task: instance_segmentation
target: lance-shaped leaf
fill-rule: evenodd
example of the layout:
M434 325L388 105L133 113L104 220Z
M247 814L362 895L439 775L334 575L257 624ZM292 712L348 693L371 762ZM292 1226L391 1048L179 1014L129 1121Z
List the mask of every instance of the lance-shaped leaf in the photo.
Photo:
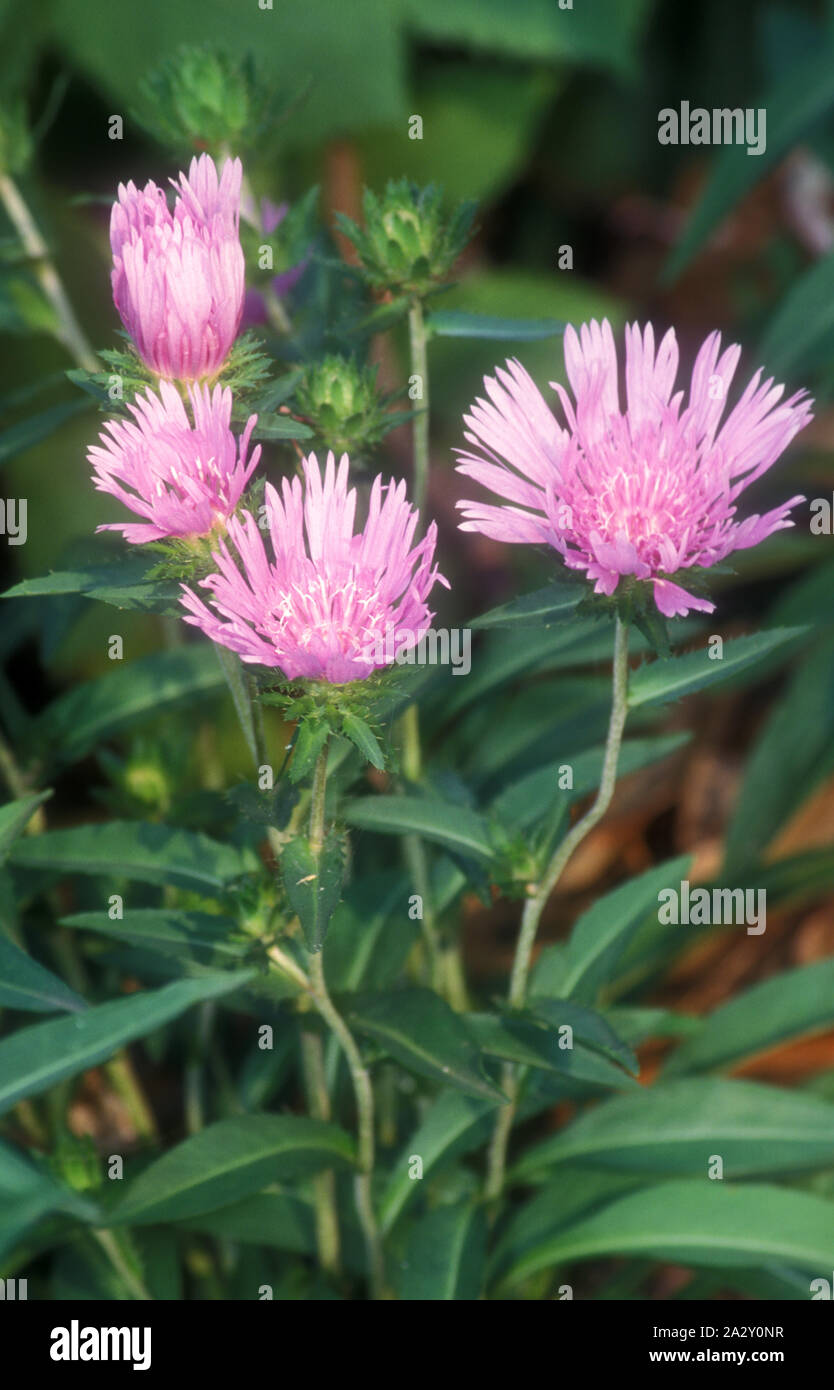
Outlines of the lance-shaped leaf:
M380 1219L383 1230L389 1230L407 1205L417 1195L421 1185L413 1176L413 1155L420 1157L423 1178L459 1156L472 1151L487 1139L495 1121L495 1102L450 1089L444 1091L432 1102L418 1126L394 1161L388 1183L380 1202Z
M748 1266L753 1262L781 1261L818 1273L829 1266L834 1245L834 1204L811 1194L765 1184L727 1185L702 1179L672 1180L624 1195L553 1236L549 1236L527 1251L508 1272L507 1283L514 1284L543 1269L574 1261L611 1255L640 1256L698 1266Z
M667 1064L668 1074L709 1069L734 1065L779 1043L784 1039L809 1034L834 1024L834 957L780 973L746 990L710 1014L703 1027L674 1053Z
M87 1008L86 1001L71 989L58 977L34 960L0 932L0 1006L26 1011L43 1012L53 1012L61 1010L76 1012Z
M314 952L321 950L330 920L340 900L345 872L345 844L342 836L337 831L330 831L317 852L307 838L299 836L289 842L284 848L281 860L284 885L293 910L299 918L308 949Z
M355 1146L350 1136L337 1126L314 1119L292 1115L249 1115L218 1121L184 1141L155 1161L135 1180L109 1219L113 1222L135 1225L181 1220L221 1208L257 1192L272 1182L306 1176L327 1167L352 1165Z
M399 1298L411 1301L477 1301L482 1291L486 1262L487 1224L483 1208L468 1200L439 1207L414 1224L400 1265Z
M564 333L565 323L554 319L533 319L511 318L453 310L435 310L428 316L426 328L430 336L505 341L535 341Z
M483 1053L500 1059L562 1075L575 1081L606 1089L623 1089L638 1085L631 1076L598 1051L577 1039L572 1039L570 1047L566 1045L566 1037L555 1030L542 1027L531 1014L525 1012L516 1016L508 1012L502 1017L489 1014L467 1014L467 1024Z
M486 820L476 812L467 807L433 798L383 795L357 798L348 801L343 808L344 817L350 825L387 834L418 834L460 854L482 859L492 859L493 852Z
M49 790L10 802L0 808L0 865L4 862L13 843L23 832L35 812L53 793Z
M472 621L469 626L474 629L504 627L548 626L571 617L584 594L583 586L566 582L554 581L546 587L515 599L492 610Z
M483 1075L480 1065L478 1045L465 1023L439 996L424 988L408 988L358 999L348 1007L348 1020L356 1031L373 1040L407 1069L457 1088L473 1096L490 1098L499 1103L505 1099L500 1090Z
M203 834L155 823L113 821L103 824L82 826L48 832L16 842L11 851L11 862L25 869L44 869L56 872L116 876L157 884L169 884L209 894L224 889L236 879L258 867L258 860L253 851L218 842Z
M222 996L243 985L251 978L251 970L178 981L157 990L145 991L65 1017L21 1029L0 1042L0 1113L4 1113L24 1097L40 1094L62 1079L74 1075L105 1060L126 1043L149 1033L183 1012L193 1004Z
M643 665L630 677L628 699L629 708L678 699L706 687L737 676L787 644L797 642L809 631L805 626L764 631L723 643L723 656L711 658L708 648L667 659L661 659Z
M567 1161L628 1171L693 1176L704 1176L715 1154L722 1158L724 1179L760 1174L798 1171L834 1161L834 1105L816 1097L750 1082L715 1078L689 1078L660 1084L596 1104L554 1136L528 1149L513 1171L520 1180Z

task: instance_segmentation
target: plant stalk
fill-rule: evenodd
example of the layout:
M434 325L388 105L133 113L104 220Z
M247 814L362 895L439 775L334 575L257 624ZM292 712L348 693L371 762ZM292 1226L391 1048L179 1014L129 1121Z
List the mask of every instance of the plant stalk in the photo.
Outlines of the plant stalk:
M98 360L77 319L61 280L49 254L48 248L14 180L7 174L0 174L0 198L27 254L33 262L33 270L42 290L57 316L59 327L56 335L81 368L93 374L99 370Z
M627 712L628 662L628 627L618 616L616 622L611 710L600 784L593 804L571 829L557 848L524 907L512 972L508 999L512 1009L522 1009L525 1002L533 948L543 910L568 861L577 847L603 817L613 797L622 738ZM508 1062L502 1070L501 1084L510 1101L499 1112L488 1155L488 1172L485 1194L488 1200L497 1200L503 1189L508 1143L519 1100L521 1070Z

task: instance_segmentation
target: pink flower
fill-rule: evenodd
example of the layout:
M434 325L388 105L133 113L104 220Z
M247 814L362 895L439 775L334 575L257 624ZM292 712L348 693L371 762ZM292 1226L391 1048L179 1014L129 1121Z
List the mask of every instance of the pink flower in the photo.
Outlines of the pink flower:
M160 381L158 395L149 389L128 407L134 420L109 420L100 435L101 445L91 447L87 456L94 469L94 487L118 498L132 511L148 520L141 524L115 524L100 526L98 530L120 530L129 542L145 542L168 537L204 535L230 518L261 455L258 445L247 464L246 455L257 416L250 416L238 448L230 427L232 392L227 388L190 384L188 391L194 423L190 421L180 395L172 382Z
M188 176L180 175L173 213L169 210L163 190L150 180L141 191L131 182L120 186L111 214L110 237L114 263L111 278L115 306L143 361L161 376L185 380L215 375L225 361L240 328L244 295L244 259L239 238L239 210L242 167L239 159L225 161L219 181L215 162L206 154L192 160Z
M337 684L364 678L393 659L385 650L388 634L395 631L398 651L417 645L432 619L425 601L435 581L447 583L432 566L437 532L433 523L422 541L413 544L419 513L406 500L404 482L383 484L379 475L372 485L365 529L354 535L356 492L348 489L348 457L343 454L337 470L333 454L329 453L323 481L315 454L304 460L305 489L298 478L282 480L282 496L268 483L265 490L264 522L269 528L273 559L268 554L257 522L251 514L229 520L228 534L237 554L221 539L213 557L219 571L200 582L211 593L211 609L186 585L181 600L191 616L184 620L198 626L213 641L231 648L246 662L279 667L287 679L314 678Z
M583 570L597 592L612 595L625 575L652 582L657 609L670 618L694 609L712 612L714 605L687 592L669 577L693 566L707 567L793 523L787 513L804 498L797 496L769 512L737 521L736 508L740 493L770 467L811 417L811 402L803 391L780 403L784 388L757 372L721 426L720 422L741 349L735 345L720 353L720 334L707 337L696 358L686 406L682 390L673 395L679 353L673 329L667 333L655 353L653 327L627 326L625 364L626 411L620 409L617 354L610 324L606 321L565 329L565 365L575 401L555 382L568 428L562 430L528 373L515 359L484 381L488 400L478 399L465 420L471 450L461 450L460 470L508 501L508 506L461 501L462 527L507 542L546 543L560 552L568 568Z

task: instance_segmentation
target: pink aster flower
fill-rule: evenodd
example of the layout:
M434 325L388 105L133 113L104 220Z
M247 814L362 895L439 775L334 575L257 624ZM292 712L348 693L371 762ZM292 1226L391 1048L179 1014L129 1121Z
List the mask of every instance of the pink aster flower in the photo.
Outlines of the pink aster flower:
M681 391L674 393L679 348L671 329L655 351L653 326L625 328L625 412L620 405L617 353L609 322L566 328L564 346L566 370L575 401L555 382L568 429L561 428L527 371L514 359L484 382L488 400L479 398L465 419L470 450L460 450L459 470L490 489L510 505L462 501L462 527L505 542L546 543L560 552L567 567L584 571L598 593L612 595L625 575L652 582L657 609L670 618L693 609L711 612L715 605L686 591L670 578L683 569L712 566L736 550L752 547L777 530L794 525L787 513L804 498L798 496L766 513L737 519L739 494L766 471L811 418L811 402L803 391L782 402L783 387L757 372L722 424L725 402L741 354L738 345L721 352L720 334L714 332L704 342L695 361L686 405Z
M181 599L190 616L186 618L214 641L238 653L243 661L279 668L287 679L312 678L339 684L366 677L393 658L385 652L389 633L394 631L401 652L417 644L433 619L425 601L435 581L447 584L433 565L437 529L432 523L422 541L413 544L419 514L406 500L404 482L383 484L379 475L372 485L365 528L354 534L356 491L348 488L348 457L343 455L337 469L333 453L328 454L323 481L315 454L303 461L305 487L298 478L282 480L282 497L270 484L266 485L264 511L270 534L271 557L255 518L250 513L230 520L227 534L236 552L221 538L213 558L219 570L200 582L211 595L211 608L185 585Z
M134 420L109 420L100 435L100 445L90 447L88 458L94 469L94 486L113 495L147 521L139 523L100 525L97 530L120 530L129 542L145 542L168 537L204 535L230 518L261 455L257 445L247 463L248 445L258 416L250 416L238 447L230 428L232 392L227 388L193 384L187 388L194 423L189 418L180 395L172 382L160 381L158 395L150 389L128 406Z
M220 178L211 156L204 154L192 160L188 176L180 174L173 212L169 210L164 191L150 180L141 191L132 182L120 186L111 214L110 237L113 256L112 287L115 306L143 361L161 376L185 380L215 375L222 366L239 331L244 302L244 259L239 238L239 211L242 167L239 159L225 161Z

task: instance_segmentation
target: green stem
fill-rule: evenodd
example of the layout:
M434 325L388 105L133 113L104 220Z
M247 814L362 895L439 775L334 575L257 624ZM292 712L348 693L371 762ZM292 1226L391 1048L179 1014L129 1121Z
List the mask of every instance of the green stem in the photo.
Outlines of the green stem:
M628 628L618 615L616 623L611 711L600 783L595 800L585 815L578 820L557 848L524 908L510 983L509 1002L512 1008L521 1009L525 1003L532 953L541 916L550 895L575 849L603 817L613 797L622 738L627 712L628 662ZM502 1088L509 1097L509 1103L500 1109L488 1156L488 1175L485 1194L489 1200L499 1197L503 1187L508 1143L518 1104L521 1074L513 1064L505 1064L502 1073Z
M123 1253L113 1232L107 1229L94 1229L92 1234L107 1255L110 1261L126 1288L136 1301L153 1301L153 1298L140 1276L131 1268Z
M329 1273L337 1277L340 1272L340 1237L334 1173L333 1169L315 1174L313 1180L316 1220L317 1246L321 1267ZM309 1109L314 1117L328 1123L331 1119L332 1112L324 1061L324 1052L321 1036L306 1028L301 1035L302 1064Z
M422 302L416 298L411 303L409 311L409 330L411 365L411 375L420 377L422 393L420 400L421 408L414 419L413 428L413 458L412 503L420 512L425 504L429 474L429 384L427 354L427 336Z
M99 364L94 352L78 322L62 282L50 257L48 248L14 180L7 174L0 174L0 198L26 252L33 263L33 272L58 319L57 338L66 348L80 367L89 372L98 372Z
M370 1076L364 1065L357 1045L347 1025L333 1003L326 984L322 951L307 953L311 996L316 1008L337 1039L347 1060L356 1100L358 1123L358 1172L355 1182L355 1196L358 1216L365 1240L372 1298L380 1298L384 1292L384 1266L382 1248L372 1201L372 1180L374 1164L374 1100ZM326 743L317 760L312 785L309 842L314 855L319 854L324 841L328 747Z

